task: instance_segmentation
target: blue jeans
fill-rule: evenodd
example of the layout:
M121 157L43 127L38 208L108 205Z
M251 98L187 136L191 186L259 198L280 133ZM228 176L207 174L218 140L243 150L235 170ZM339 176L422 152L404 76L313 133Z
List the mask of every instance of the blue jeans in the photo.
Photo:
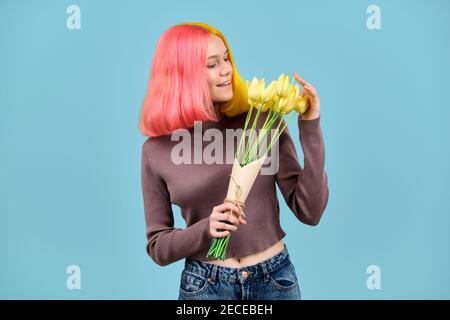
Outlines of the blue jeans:
M301 295L295 269L290 259L286 246L283 251L272 257L264 261L254 265L241 268L229 268L198 260L186 259L184 269L182 272L178 300L301 300Z

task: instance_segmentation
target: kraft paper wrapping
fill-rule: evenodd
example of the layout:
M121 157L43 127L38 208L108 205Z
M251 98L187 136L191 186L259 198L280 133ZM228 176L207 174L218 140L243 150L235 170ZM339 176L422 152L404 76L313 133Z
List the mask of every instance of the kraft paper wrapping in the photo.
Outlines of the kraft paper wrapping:
M249 163L243 167L241 167L236 156L233 165L228 188L227 195L224 201L232 202L241 209L244 217L245 217L243 210L244 204L247 197L265 160L266 156L265 154L264 156Z

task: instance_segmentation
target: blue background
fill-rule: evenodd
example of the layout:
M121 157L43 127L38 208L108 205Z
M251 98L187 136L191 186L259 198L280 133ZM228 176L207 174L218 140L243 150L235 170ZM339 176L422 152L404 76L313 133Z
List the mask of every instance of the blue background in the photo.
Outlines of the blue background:
M330 198L321 223L316 228L301 224L287 207L279 192L282 225L287 234L285 241L297 270L303 299L435 299L450 298L449 201L449 104L448 91L450 68L450 1L277 1L275 7L268 1L163 1L157 4L151 1L2 1L0 5L0 260L0 299L177 299L183 260L161 268L146 255L143 204L140 181L140 152L144 138L137 129L139 113L157 40L166 29L179 22L198 21L209 23L223 32L229 43L239 71L244 78L265 77L266 82L276 79L279 74L297 72L316 87L321 99L321 123L326 149L325 169L329 177ZM81 290L66 289L66 268L73 264L81 267ZM81 30L68 30L66 8L73 3L81 7ZM381 8L381 30L368 30L366 8L373 3ZM369 290L366 284L370 264L381 268L381 290ZM185 228L178 209L174 207L177 227ZM299 140L295 139L302 167L303 155ZM294 121L288 126L294 136L299 134Z

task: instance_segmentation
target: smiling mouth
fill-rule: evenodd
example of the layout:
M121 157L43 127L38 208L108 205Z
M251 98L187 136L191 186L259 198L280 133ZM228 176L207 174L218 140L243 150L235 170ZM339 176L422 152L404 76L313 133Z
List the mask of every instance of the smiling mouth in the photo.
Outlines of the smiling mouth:
M216 86L220 87L227 87L231 85L231 80L223 84L219 85Z

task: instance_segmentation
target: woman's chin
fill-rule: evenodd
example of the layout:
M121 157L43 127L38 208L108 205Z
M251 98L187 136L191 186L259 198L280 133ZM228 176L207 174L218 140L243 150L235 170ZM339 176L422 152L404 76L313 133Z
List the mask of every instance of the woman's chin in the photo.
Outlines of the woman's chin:
M215 98L217 99L213 99L214 102L221 103L230 101L233 97L233 94L231 93L226 95L221 95L217 97Z

